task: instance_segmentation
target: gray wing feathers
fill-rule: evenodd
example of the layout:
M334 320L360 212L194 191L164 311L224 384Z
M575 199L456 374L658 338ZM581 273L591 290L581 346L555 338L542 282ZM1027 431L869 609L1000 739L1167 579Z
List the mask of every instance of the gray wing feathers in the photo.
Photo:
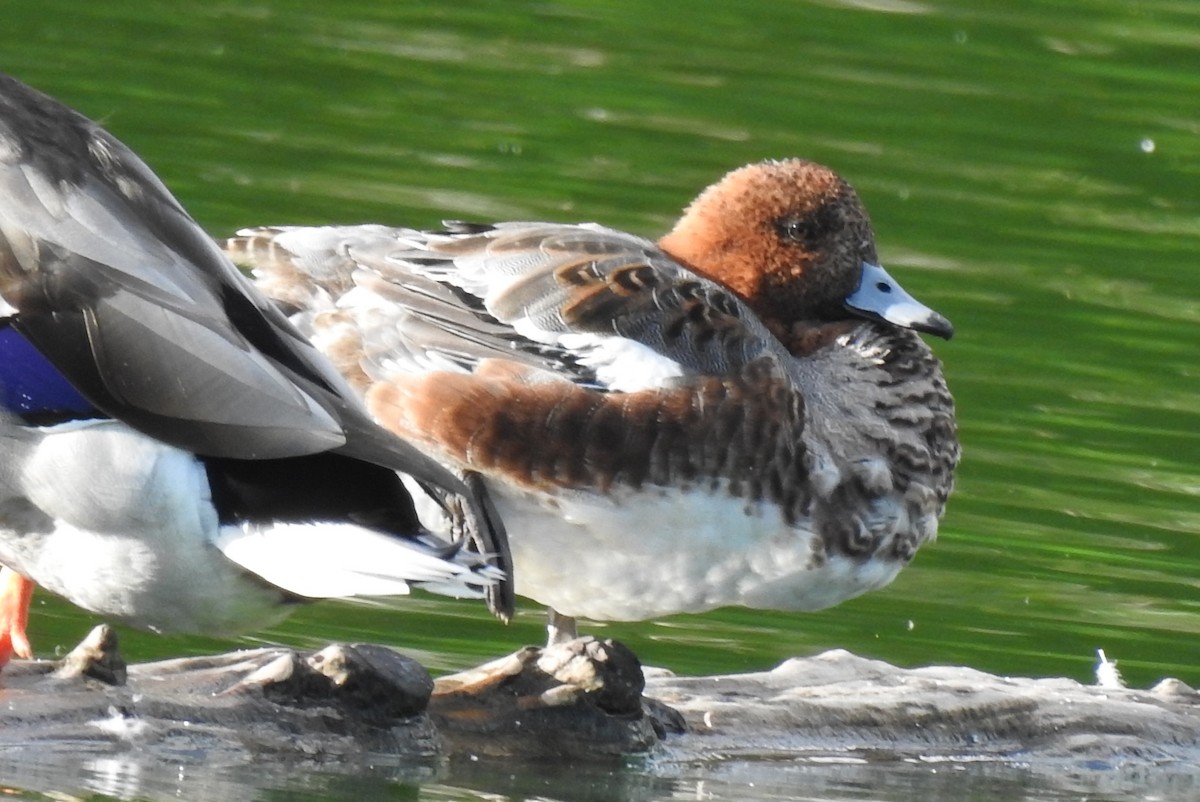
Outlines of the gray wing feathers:
M444 277L482 299L488 311L526 336L541 342L563 344L562 335L589 334L621 337L639 343L690 372L719 375L735 372L770 349L771 339L750 311L726 289L685 269L647 240L595 225L537 225L512 223L499 225L485 234L453 240L432 235L418 242L422 250L396 251L368 262L386 276L385 264L438 276L438 268L421 259L440 256L453 257L453 270Z
M503 223L482 228L451 224L447 232L431 233L375 226L247 231L243 235L271 237L272 245L252 248L260 287L279 300L307 298L306 307L325 293L344 309L354 309L368 360L379 354L408 359L422 369L447 365L468 370L482 358L503 357L616 389L632 389L691 374L728 375L763 357L786 365L787 355L752 313L727 290L686 270L646 240L594 225ZM265 260L270 246L293 255ZM345 290L347 275L356 289Z
M327 450L345 443L341 410L364 416L343 380L264 298L260 297L135 154L90 121L8 80L0 106L0 250L0 309L20 313L16 323L97 406L115 416L142 416L148 431L176 444L219 456L291 456Z

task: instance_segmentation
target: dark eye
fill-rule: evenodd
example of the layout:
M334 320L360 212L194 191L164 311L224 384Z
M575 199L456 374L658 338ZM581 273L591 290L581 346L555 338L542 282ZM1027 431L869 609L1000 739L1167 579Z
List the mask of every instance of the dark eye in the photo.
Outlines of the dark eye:
M809 243L814 237L813 227L809 218L795 217L786 217L776 222L776 230L781 238L790 241L802 243Z
M803 214L799 213L789 214L778 219L775 224L777 233L782 239L811 246L815 245L838 224L836 211L828 204L824 204Z

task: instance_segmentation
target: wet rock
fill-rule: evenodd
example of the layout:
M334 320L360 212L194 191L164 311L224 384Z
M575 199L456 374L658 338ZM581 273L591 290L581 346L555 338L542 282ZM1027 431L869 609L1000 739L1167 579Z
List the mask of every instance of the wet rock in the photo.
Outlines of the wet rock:
M585 637L544 649L531 647L471 670L437 679L430 709L432 717L455 753L499 757L544 758L554 757L599 759L646 751L662 740L654 717L644 713L642 704L643 676L638 658L619 642Z
M127 666L119 651L117 634L108 625L99 625L92 630L87 637L61 660L53 673L54 677L62 679L89 677L110 685L124 685L127 675Z
M305 658L292 652L285 653L241 681L227 692L246 692L259 688L264 698L288 707L308 707L334 704L366 722L384 726L395 720L421 715L427 708L434 681L419 663L385 647L369 644L333 644Z
M135 750L149 761L230 765L265 759L337 762L362 760L381 753L414 762L432 762L445 748L425 711L433 681L418 663L384 647L369 645L336 645L310 656L283 649L239 651L211 657L177 659L130 666L124 677L113 667L124 666L113 638L98 628L61 663L13 661L0 676L0 749L11 757L25 751L41 760L53 749L92 754L112 754Z
M373 644L334 644L310 655L283 648L233 652L219 656L170 660L125 667L112 632L100 626L60 663L15 661L0 676L6 708L0 708L0 750L39 744L39 750L70 749L81 739L96 751L119 751L135 744L140 752L170 762L183 754L212 763L273 759L338 762L389 757L417 763L457 754L535 758L565 756L596 758L643 752L657 744L670 726L680 726L662 706L647 702L651 715L643 711L643 676L638 658L620 643L584 638L550 649L527 648L481 667L434 681L419 663L391 649Z

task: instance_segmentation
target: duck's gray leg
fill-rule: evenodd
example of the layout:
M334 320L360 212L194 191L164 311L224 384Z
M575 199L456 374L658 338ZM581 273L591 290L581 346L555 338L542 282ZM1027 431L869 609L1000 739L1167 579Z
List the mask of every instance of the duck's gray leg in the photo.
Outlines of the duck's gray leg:
M559 613L551 608L547 608L548 615L547 626L548 637L547 642L548 647L564 644L578 637L576 619Z

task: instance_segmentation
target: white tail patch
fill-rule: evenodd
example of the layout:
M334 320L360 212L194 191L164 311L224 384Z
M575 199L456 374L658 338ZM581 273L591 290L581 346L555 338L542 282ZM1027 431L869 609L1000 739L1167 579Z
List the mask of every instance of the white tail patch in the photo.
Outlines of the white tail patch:
M222 526L216 544L226 557L270 583L292 593L309 598L405 595L413 584L435 593L456 597L479 598L482 588L498 580L500 572L479 562L477 556L461 553L448 561L418 545L347 523L298 524L262 524L246 523L240 526Z

